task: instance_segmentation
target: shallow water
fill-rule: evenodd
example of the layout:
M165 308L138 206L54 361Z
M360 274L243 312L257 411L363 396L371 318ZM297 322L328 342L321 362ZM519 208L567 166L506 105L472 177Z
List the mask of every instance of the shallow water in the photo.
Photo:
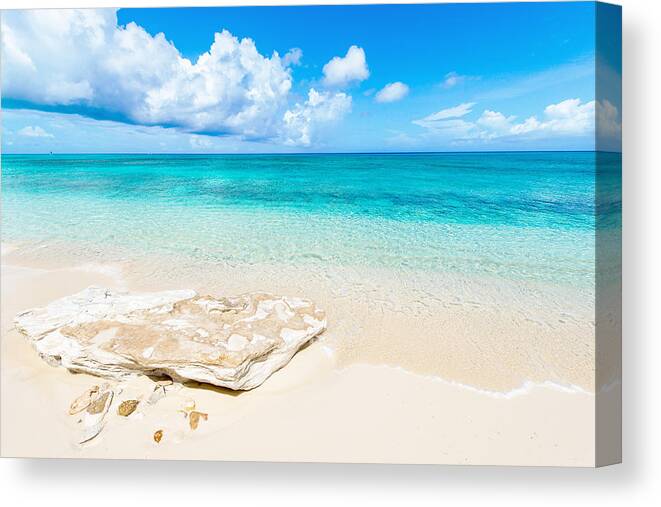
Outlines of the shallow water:
M594 285L595 235L595 152L538 153L304 155L8 155L2 157L2 240L6 242L68 242L113 247L138 254L160 254L233 266L267 263L283 263L323 270L325 266L337 266L426 270L539 281L586 288ZM621 204L607 189L617 188L621 155L600 153L606 192L600 202L616 223Z

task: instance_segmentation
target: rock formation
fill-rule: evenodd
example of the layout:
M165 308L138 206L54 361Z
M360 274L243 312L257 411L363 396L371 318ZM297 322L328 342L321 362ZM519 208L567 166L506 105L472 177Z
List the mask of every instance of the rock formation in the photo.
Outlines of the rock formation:
M261 293L225 298L198 295L192 290L167 291L151 293L126 293L91 287L75 295L57 300L45 307L19 313L15 321L17 329L25 335L40 355L51 364L59 364L73 371L120 379L128 375L141 374L169 377L179 382L191 380L239 390L251 389L260 385L274 372L285 365L301 347L324 330L326 325L325 315L309 301Z

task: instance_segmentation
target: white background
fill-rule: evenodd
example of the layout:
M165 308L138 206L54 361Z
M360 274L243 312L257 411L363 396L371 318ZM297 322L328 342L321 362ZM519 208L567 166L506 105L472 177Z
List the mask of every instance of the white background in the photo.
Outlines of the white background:
M660 121L661 2L654 0L622 0L623 10L624 78L624 397L624 464L596 470L587 469L366 465L113 461L49 460L0 460L0 501L7 505L62 505L111 506L142 504L147 506L223 507L238 502L247 504L328 505L363 502L382 506L430 504L465 505L624 505L648 505L661 500L660 392L661 350L660 244L661 192L661 136ZM185 4L184 0L54 0L0 0L2 9L31 7L176 6ZM185 5L300 4L316 3L310 0L245 2L216 0L194 1ZM383 2L335 2L326 0L321 3L387 3ZM29 414L17 414L13 417L29 417Z

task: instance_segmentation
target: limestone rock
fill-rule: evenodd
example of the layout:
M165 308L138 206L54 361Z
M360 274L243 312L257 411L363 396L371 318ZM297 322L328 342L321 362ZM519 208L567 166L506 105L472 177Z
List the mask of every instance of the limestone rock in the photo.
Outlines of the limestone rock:
M252 389L260 385L274 372L285 365L301 347L324 330L326 325L325 314L308 301L259 293L227 298L200 296L191 290L167 291L151 293L127 293L91 287L75 295L57 300L45 307L19 313L15 321L17 329L25 335L40 355L51 364L59 364L73 371L120 379L128 375L141 374L161 376L166 375L177 381L192 380L238 390Z

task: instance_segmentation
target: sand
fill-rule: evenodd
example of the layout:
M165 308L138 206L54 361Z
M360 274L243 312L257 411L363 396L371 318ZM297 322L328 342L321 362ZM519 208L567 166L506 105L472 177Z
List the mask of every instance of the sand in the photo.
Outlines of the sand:
M406 368L414 356L397 363L397 347L390 351L392 361L380 361L388 352L365 354L375 343L366 348L343 346L336 333L328 332L296 355L290 363L255 390L239 393L202 385L187 385L151 406L142 405L130 418L111 417L99 437L82 446L75 444L75 418L66 413L72 400L101 379L50 366L41 360L22 336L11 328L15 313L75 292L93 284L121 289L141 289L151 284L171 288L156 276L154 281L127 276L126 266L89 264L38 267L16 257L11 245L3 245L2 284L2 397L0 450L3 456L101 458L212 459L237 460L429 463L593 466L595 462L595 396L589 388L589 375L584 387L571 386L571 373L564 375L539 373L536 378L524 378L523 370L503 383L512 388L501 389L489 382L492 372L469 385L470 370L454 376L427 375L428 367ZM196 409L209 415L193 431L180 409L194 401ZM138 379L125 386L123 396L151 388L147 379ZM476 341L454 354L465 362L480 344ZM490 350L481 350L478 361L495 360ZM152 434L163 429L163 438L156 444ZM463 334L448 341L458 348ZM478 330L482 324L476 319L468 329ZM329 311L329 331L332 327L333 307ZM224 285L232 290L234 282ZM609 391L618 394L618 386Z

